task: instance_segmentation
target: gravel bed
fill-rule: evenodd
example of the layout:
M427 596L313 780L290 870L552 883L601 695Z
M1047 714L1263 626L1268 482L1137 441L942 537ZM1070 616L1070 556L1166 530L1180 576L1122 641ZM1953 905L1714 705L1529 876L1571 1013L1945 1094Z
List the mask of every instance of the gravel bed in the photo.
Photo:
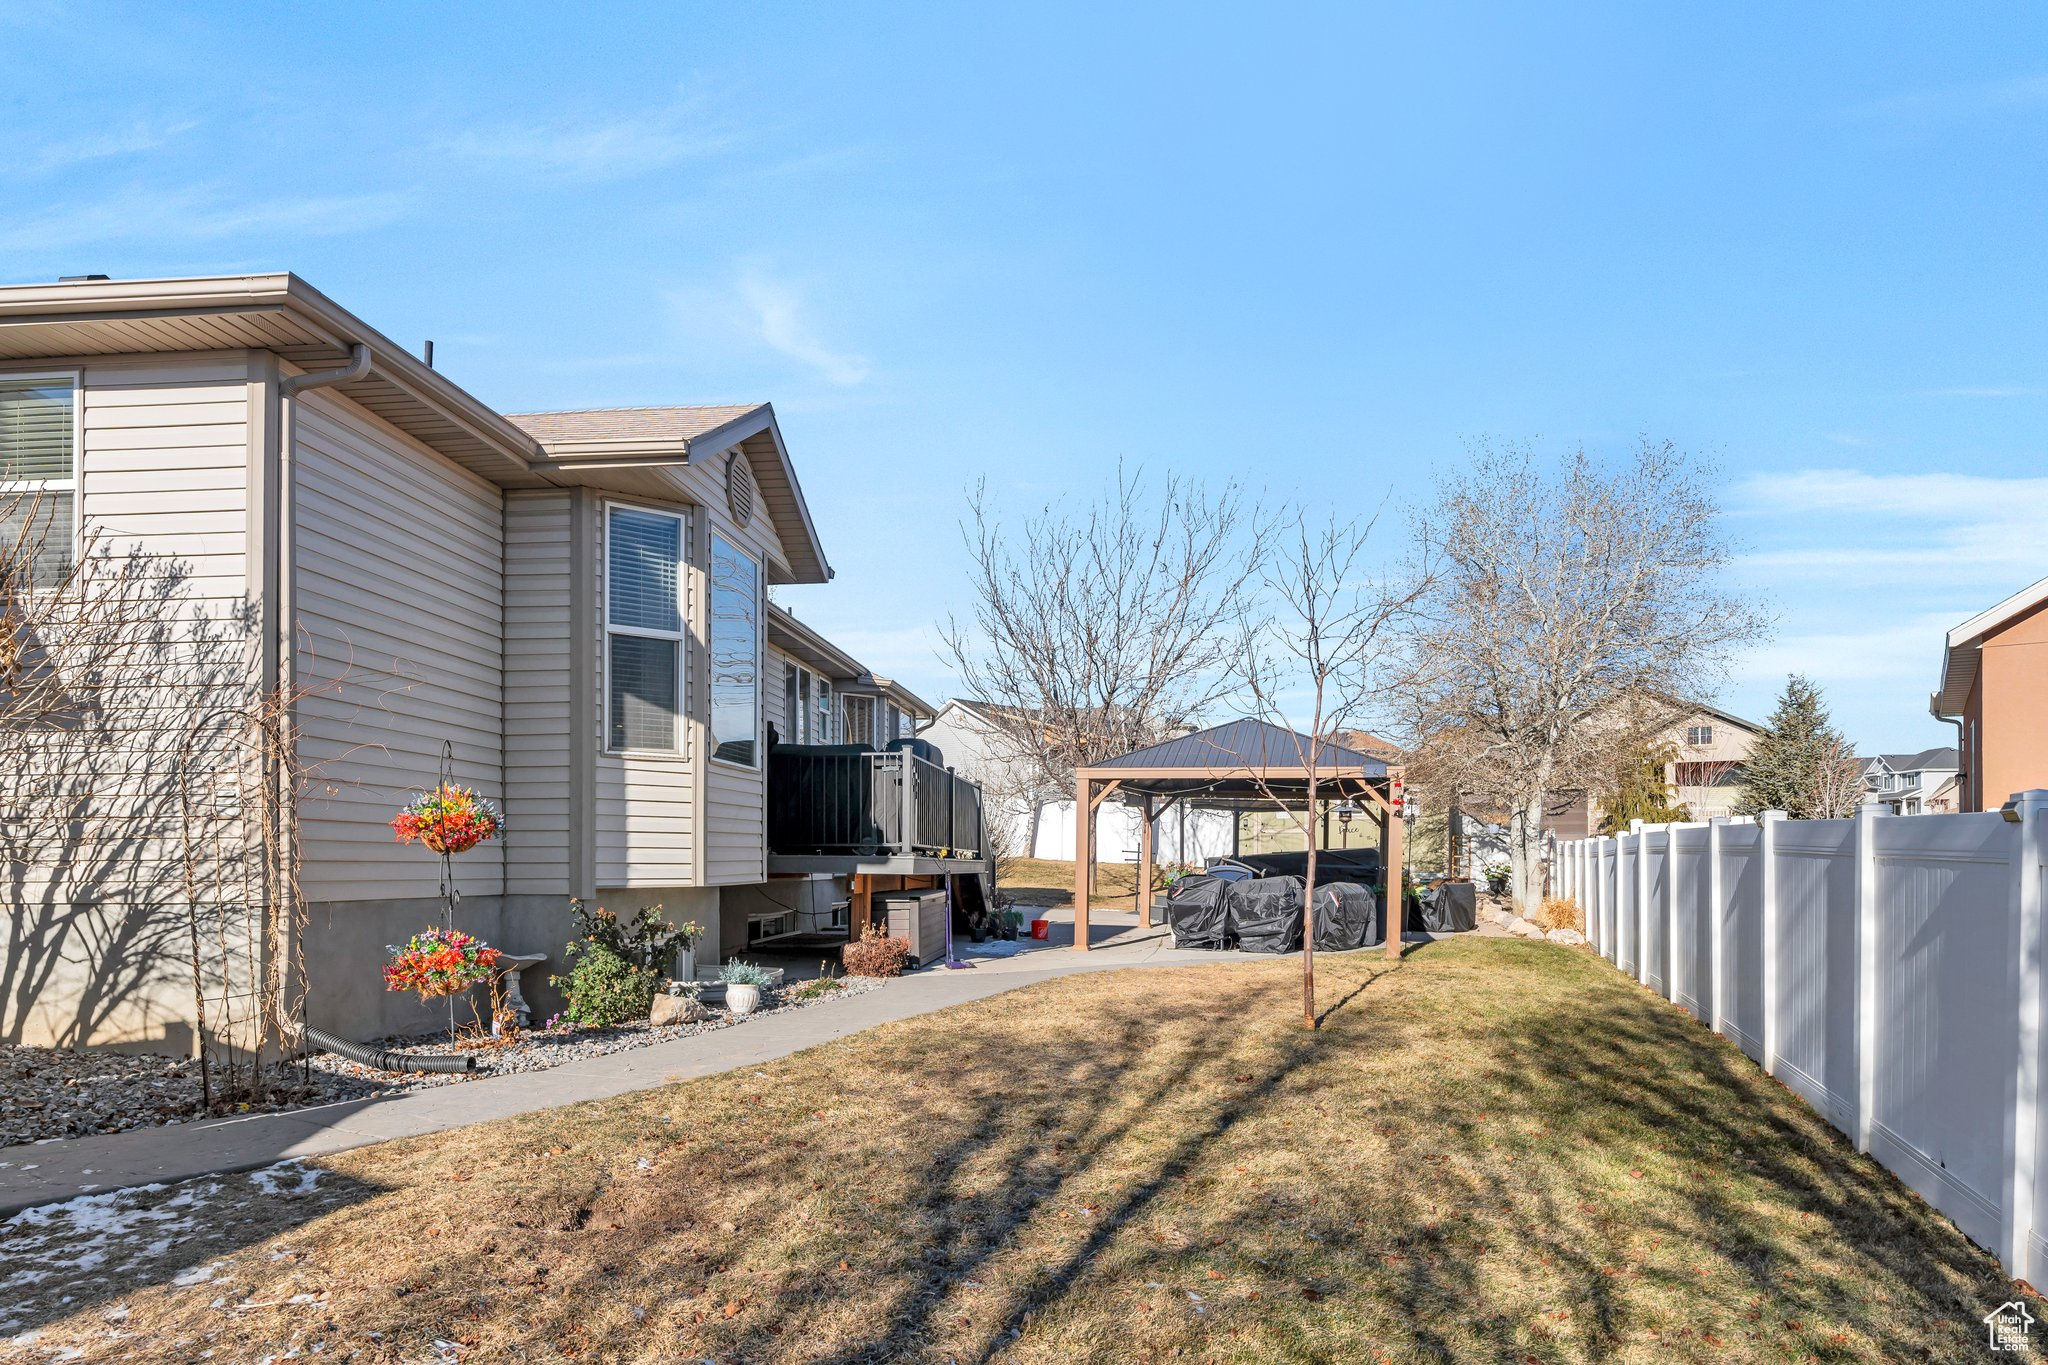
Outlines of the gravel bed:
M191 1121L202 1117L200 1074L195 1063L186 1058L0 1045L0 1148ZM477 1046L478 1070L468 1076L380 1072L329 1054L316 1054L305 1069L297 1065L275 1068L265 1077L269 1087L265 1100L239 1108L240 1113L274 1112L343 1100L373 1098L499 1075L528 1072L737 1026L747 1022L714 1007L708 1021L657 1028L642 1021L610 1028L532 1030L513 1043ZM790 999L777 991L751 1017L757 1018L871 990L883 983L869 978L841 978L844 988L810 999ZM382 1040L374 1045L416 1055L449 1052L446 1034Z
M374 1045L412 1055L448 1054L451 1050L475 1052L478 1070L470 1074L385 1073L330 1054L318 1054L311 1063L317 1072L373 1085L377 1094L395 1094L465 1082L490 1076L546 1070L559 1065L740 1026L749 1020L804 1007L822 1000L842 998L876 988L883 983L873 978L846 977L840 990L809 999L788 999L779 991L751 1015L737 1018L711 1005L711 1017L701 1022L657 1027L643 1020L606 1028L559 1028L551 1030L530 1030L513 1043L486 1043L451 1049L445 1033L384 1040Z
M188 1058L8 1045L0 1047L0 1147L180 1123L202 1116L202 1086L198 1066ZM275 1067L266 1073L266 1098L237 1112L270 1112L356 1096L361 1087L342 1079L314 1074L310 1094L298 1067Z

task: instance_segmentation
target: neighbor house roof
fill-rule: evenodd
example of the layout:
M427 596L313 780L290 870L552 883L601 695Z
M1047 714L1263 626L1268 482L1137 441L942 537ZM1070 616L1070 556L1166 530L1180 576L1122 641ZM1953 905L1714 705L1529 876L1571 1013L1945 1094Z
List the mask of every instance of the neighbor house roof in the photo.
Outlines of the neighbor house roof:
M1932 770L1958 769L1960 765L1958 749L1952 745L1927 749L1916 753L1897 753L1879 755L1894 772L1916 772Z
M2044 578L1952 629L1945 638L1941 684L1930 698L1929 711L1939 718L1950 719L1962 716L1966 699L1976 680L1983 641L2018 619L2048 603L2048 578Z

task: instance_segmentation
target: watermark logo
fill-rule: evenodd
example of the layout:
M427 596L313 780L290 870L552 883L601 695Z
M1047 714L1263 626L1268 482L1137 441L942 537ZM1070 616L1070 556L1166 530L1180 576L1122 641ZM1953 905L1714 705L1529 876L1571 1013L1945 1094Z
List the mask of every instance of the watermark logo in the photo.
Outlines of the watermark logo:
M2016 1300L2002 1305L1983 1319L1987 1327L1990 1350L1997 1352L2012 1351L2023 1352L2031 1349L2030 1331L2035 1319L2023 1302Z

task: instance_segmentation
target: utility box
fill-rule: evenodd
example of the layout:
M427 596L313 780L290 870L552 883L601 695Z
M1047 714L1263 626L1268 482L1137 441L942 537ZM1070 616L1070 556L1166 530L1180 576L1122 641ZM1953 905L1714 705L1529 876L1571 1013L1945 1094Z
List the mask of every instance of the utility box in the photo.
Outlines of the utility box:
M942 888L921 891L900 891L876 894L875 901L885 916L887 936L907 940L911 961L918 966L924 966L944 959L948 926L948 892Z

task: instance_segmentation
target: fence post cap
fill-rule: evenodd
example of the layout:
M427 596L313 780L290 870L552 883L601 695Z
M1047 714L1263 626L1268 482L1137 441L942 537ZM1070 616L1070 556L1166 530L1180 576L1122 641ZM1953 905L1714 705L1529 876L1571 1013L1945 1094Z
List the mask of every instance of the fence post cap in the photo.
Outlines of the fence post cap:
M1710 826L1721 825L1725 825L1729 823L1729 817L1722 815L1716 815L1708 818L1705 823Z
M1641 833L1644 828L1644 821L1639 818L1631 818L1629 833Z
M2036 788L2014 793L2005 804L2005 808L2032 809L2048 808L2048 789Z
M1789 819L1788 813L1782 810L1771 809L1760 812L1759 818L1764 821L1777 821Z

